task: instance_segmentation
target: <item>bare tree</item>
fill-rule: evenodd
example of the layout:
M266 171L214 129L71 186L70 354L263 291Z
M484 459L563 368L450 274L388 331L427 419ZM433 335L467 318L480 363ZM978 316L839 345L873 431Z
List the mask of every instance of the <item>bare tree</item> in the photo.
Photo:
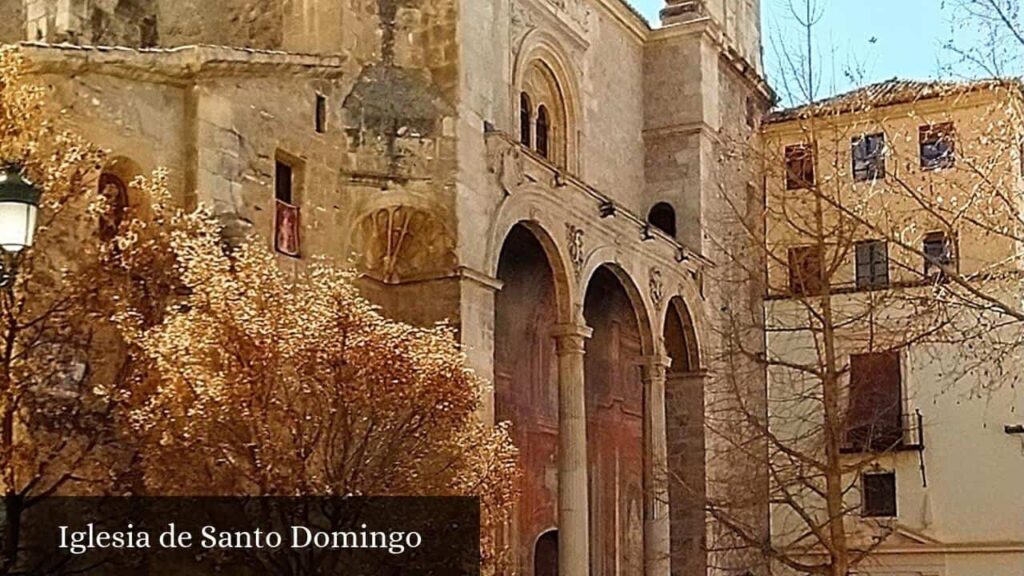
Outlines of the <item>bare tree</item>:
M744 475L722 475L707 481L731 484L732 489L708 491L728 496L708 499L712 550L753 549L784 572L846 576L863 566L899 527L894 520L870 513L873 473L898 453L916 453L922 446L922 419L899 381L909 356L942 367L944 382L968 392L1005 384L1019 372L1020 268L1020 91L1009 81L885 83L820 100L813 29L823 15L822 6L807 0L790 5L803 37L802 47L776 46L784 77L776 80L798 106L770 116L758 142L726 135L723 160L763 167L766 185L760 218L749 218L750 206L732 203L733 214L745 225L750 245L762 247L756 257L735 248L737 241L717 238L733 269L744 270L736 285L765 285L764 310L727 309L731 322L720 328L728 357L718 364L737 368L713 380L718 388L707 391L706 424L711 459L741 456L757 462L766 446L772 538L765 539L742 491ZM750 395L744 358L768 373L767 410ZM751 347L749 334L760 329L766 336L765 348Z
M991 77L1002 77L1021 74L1024 70L1021 51L1024 46L1024 16L1021 12L1019 0L945 0L943 4L949 14L952 27L951 37L945 47L953 57L951 62L947 63L950 72L956 75L968 74L973 75L980 74Z

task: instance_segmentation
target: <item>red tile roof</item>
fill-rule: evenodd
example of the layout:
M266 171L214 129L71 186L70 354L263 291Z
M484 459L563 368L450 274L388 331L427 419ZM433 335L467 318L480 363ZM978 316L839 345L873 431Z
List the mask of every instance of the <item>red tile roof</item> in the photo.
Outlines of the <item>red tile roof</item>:
M922 81L893 78L889 80L873 84L809 104L792 107L772 112L765 118L765 123L775 123L821 115L849 113L869 108L874 108L950 96L958 96L985 90L1009 89L1020 93L1022 86L1020 79L1001 78L966 81Z

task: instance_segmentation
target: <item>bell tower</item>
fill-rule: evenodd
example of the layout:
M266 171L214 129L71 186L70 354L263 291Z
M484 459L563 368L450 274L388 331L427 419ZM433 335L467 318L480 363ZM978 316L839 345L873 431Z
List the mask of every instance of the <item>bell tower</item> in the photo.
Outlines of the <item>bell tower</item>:
M664 202L676 208L679 240L716 264L704 270L701 281L709 348L720 352L704 359L707 375L701 382L704 406L714 406L717 414L742 394L744 407L767 413L764 366L730 350L760 351L764 337L752 329L737 333L736 326L756 326L763 308L761 279L750 270L760 270L757 229L763 177L756 155L760 117L771 105L773 94L764 81L761 52L760 0L666 0L661 11L662 26L652 31L644 53L644 125L646 200L650 207ZM740 573L757 565L757 559L737 551L737 542L729 531L703 514L709 502L729 502L730 511L763 538L768 538L768 485L764 465L753 458L739 455L731 446L759 441L756 430L743 428L723 434L717 426L702 428L700 457L694 457L683 426L668 426L667 447L670 477L685 479L685 489L677 483L669 484L671 559L671 576ZM687 406L670 398L665 405L668 423L687 422ZM750 496L738 502L735 497L741 492ZM767 572L767 567L758 567L753 573Z
M758 74L762 74L761 19L761 0L666 0L666 5L661 12L662 25L666 26L706 18L712 19L723 32L727 40L735 50Z

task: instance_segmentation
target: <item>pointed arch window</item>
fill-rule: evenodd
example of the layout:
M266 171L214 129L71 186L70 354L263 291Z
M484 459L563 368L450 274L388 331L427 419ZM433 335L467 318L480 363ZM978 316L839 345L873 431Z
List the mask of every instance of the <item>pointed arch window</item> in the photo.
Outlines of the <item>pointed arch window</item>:
M550 136L550 118L547 108L542 104L538 109L537 115L536 132L536 149L539 154L545 158L550 158L549 140Z
M531 126L532 122L532 103L530 97L526 92L522 92L520 96L520 142L527 147L531 146L532 134Z

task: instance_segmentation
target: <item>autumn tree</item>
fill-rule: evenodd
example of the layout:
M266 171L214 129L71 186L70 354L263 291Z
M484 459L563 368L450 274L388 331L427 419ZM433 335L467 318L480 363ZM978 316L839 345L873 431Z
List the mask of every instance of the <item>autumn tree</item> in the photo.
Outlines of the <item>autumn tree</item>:
M477 418L483 384L467 367L453 330L443 326L426 329L388 320L354 289L352 274L317 260L305 272L294 276L281 270L270 253L256 237L235 246L225 246L218 221L205 211L186 213L170 207L162 178L137 182L156 199L152 216L163 225L155 228L140 220L127 223L118 238L117 260L126 272L157 254L169 254L181 279L180 294L159 323L148 327L138 303L125 306L117 317L128 342L145 361L147 397L131 414L142 439L146 488L153 493L268 496L323 495L480 496L486 534L506 520L514 495L517 456L504 425L489 427ZM490 563L496 551L485 548Z
M44 108L44 89L23 81L21 57L15 49L0 49L0 164L13 173L20 172L42 191L34 248L4 255L5 282L0 290L0 477L4 499L4 533L0 573L11 573L24 568L18 565L22 513L50 495L118 493L130 489L133 442L118 413L120 398L127 393L128 357L118 351L118 328L111 321L115 308L110 289L116 277L104 264L104 248L95 231L107 205L97 190L96 180L104 155L98 148L62 128Z
M58 125L60 120L44 107L45 90L26 80L18 50L5 48L0 54L0 161L19 168L43 191L36 245L4 263L17 276L0 291L0 363L0 399L4 428L0 450L0 475L6 500L3 574L26 570L19 557L19 511L48 496L95 494L261 496L475 496L482 502L484 565L493 569L501 558L491 535L506 519L515 495L516 453L504 425L489 427L477 418L484 384L468 369L453 328L418 328L389 320L356 292L352 274L316 260L299 273L285 273L259 238L227 241L218 220L202 207L190 212L173 205L163 170L132 183L133 204L115 207L97 186L106 154Z

